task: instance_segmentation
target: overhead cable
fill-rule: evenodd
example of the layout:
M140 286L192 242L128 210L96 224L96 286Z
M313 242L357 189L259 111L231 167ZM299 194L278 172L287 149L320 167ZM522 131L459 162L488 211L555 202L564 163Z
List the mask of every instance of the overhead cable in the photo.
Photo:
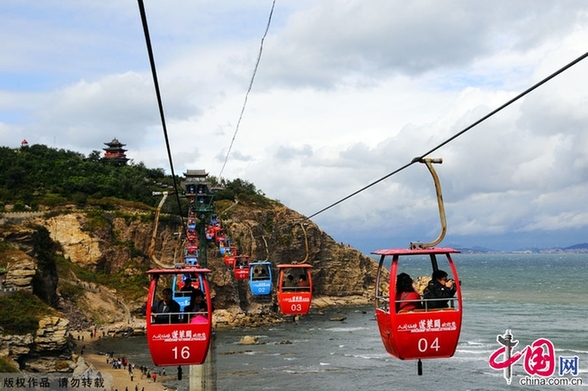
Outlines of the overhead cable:
M465 133L502 110L518 100L544 84L583 60L588 56L588 51L582 55L527 89L521 93L481 118L454 135L423 154L413 159L408 163L388 174L324 208L306 218L309 219L314 217L358 194L362 192L395 174L402 171L412 165L420 161L425 157L436 151Z
M251 91L253 84L258 68L262 54L264 41L267 35L270 26L275 5L275 0L273 0L272 6L270 11L268 20L266 28L263 36L261 40L259 52L249 86L245 96L243 104L233 136L231 141L222 167L220 171L218 178L220 182L221 177L226 165L234 142L239 129L240 124L247 104L248 96Z
M178 192L178 185L176 180L176 176L174 172L173 161L167 130L162 100L158 80L155 63L153 52L151 44L147 21L144 4L142 0L138 0L138 3L144 32L147 49L149 57L154 84L159 110L167 151L175 192L178 208L181 217L182 211L181 204ZM183 218L182 220L182 226L183 224Z

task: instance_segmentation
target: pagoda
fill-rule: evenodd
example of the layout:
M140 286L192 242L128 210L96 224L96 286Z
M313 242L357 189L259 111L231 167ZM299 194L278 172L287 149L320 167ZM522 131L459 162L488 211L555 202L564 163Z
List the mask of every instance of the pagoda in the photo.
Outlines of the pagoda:
M207 179L208 175L204 169L195 170L188 169L184 175L186 179L185 181L181 182L180 187L188 194L195 194L197 191L197 185L204 185L204 187L201 186L200 189L205 189L209 184Z
M110 143L103 143L109 147L107 148L102 148L105 152L103 160L108 161L114 163L118 165L126 165L129 159L126 157L125 152L128 150L121 148L127 145L120 143L115 137Z

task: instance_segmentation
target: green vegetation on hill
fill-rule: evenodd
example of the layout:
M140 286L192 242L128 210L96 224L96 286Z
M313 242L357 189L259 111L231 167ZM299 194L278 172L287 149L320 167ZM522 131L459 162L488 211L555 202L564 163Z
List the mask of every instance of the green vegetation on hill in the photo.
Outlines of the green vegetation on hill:
M258 207L269 206L270 201L261 190L257 190L253 184L240 179L235 179L235 180L227 182L225 186L219 191L215 193L215 201L228 200L234 201L233 200L237 199L241 202L250 203L255 203ZM215 180L217 178L211 177Z
M4 168L0 173L0 199L7 203L13 203L16 209L28 205L34 209L39 205L58 206L71 203L84 207L89 200L109 197L140 202L153 206L156 202L150 193L155 190L161 190L161 184L172 185L172 177L166 177L162 169L147 169L142 163L125 166L117 166L101 161L99 151L92 152L88 157L76 152L53 149L43 145L34 145L15 150L7 147L0 147L0 165Z
M8 361L7 357L1 356L0 357L0 373L20 373L19 369L12 364Z
M37 332L38 327L38 323L42 316L56 312L50 307L44 303L36 296L29 292L20 290L13 293L0 295L0 319L2 319L2 325L0 333L5 334L15 334L20 335Z
M0 146L0 203L0 210L7 204L14 204L14 211L23 211L27 206L36 211L40 205L56 207L72 204L82 208L87 206L98 207L105 210L110 210L124 201L128 202L125 206L140 209L146 206L155 207L160 199L152 196L152 192L165 190L173 191L174 179L161 168L149 169L142 163L121 166L110 164L100 157L100 151L94 151L87 156L77 152L52 148L38 144L14 149ZM236 198L244 202L250 201L263 206L269 201L262 192L249 182L239 179L231 181L219 181L215 176L209 176L211 186L223 188L215 194L215 200L232 200ZM165 204L162 212L185 216L187 212L187 202L182 205L182 212L178 213L177 204L169 202ZM181 178L177 177L175 182L179 186Z
M74 281L78 280L105 286L116 290L121 297L125 297L130 300L136 300L143 297L149 280L145 273L149 268L149 264L142 264L134 262L131 260L125 265L125 269L116 271L108 270L100 270L93 272L77 265L62 257L56 257L58 273L60 277L59 285L61 296L73 303L78 305L78 299L82 297L84 292L83 288L68 281ZM130 269L133 273L129 274Z
M109 228L111 216L124 217L128 224L134 219L146 219L153 221L155 209L161 198L152 196L153 191L174 191L174 184L179 186L184 179L165 175L164 169L148 169L142 163L123 166L115 165L101 159L99 151L94 151L87 157L80 153L61 149L55 149L42 145L33 145L14 149L0 146L0 212L4 211L6 205L13 205L13 211L38 210L46 211L47 218L53 214L65 213L73 204L77 208L84 209L87 217L83 228L90 231ZM149 264L140 262L148 256L135 248L132 242L113 241L112 246L127 246L131 259L119 270L107 270L106 266L90 272L59 255L59 244L52 241L45 227L31 226L36 232L34 242L34 253L44 274L38 272L33 279L33 294L22 292L0 296L0 333L11 334L22 334L36 331L40 315L51 313L57 304L55 292L46 289L43 279L50 279L53 273L59 276L58 290L63 298L76 305L83 306L83 290L78 281L100 285L115 289L119 295L132 300L143 298L148 280L145 274ZM238 199L240 205L252 205L261 209L274 203L251 183L240 179L228 181L210 175L208 179L217 205L217 211L228 210ZM188 199L181 197L181 212L176 202L167 202L163 207L160 221L188 215ZM7 266L8 255L19 251L0 239L0 267ZM136 209L149 212L138 215L132 212ZM181 194L183 188L176 191Z

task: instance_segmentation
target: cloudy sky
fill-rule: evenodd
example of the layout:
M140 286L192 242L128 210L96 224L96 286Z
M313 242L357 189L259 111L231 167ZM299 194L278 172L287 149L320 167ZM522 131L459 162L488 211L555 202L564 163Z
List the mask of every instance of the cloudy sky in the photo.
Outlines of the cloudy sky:
M273 0L167 1L144 0L160 84L176 175L191 169L204 169L212 175L248 180L268 196L305 215L311 215L396 170L429 151L544 78L588 51L588 3L584 0L455 1L337 0L277 0L254 83L241 122L237 128ZM0 5L0 145L18 147L21 140L90 154L115 137L126 144L128 158L152 168L170 169L137 2L129 0L3 0ZM532 246L543 248L588 242L588 60L583 60L546 84L429 155L445 159L436 169L441 179L449 229L443 246L480 246L507 251ZM366 253L376 249L408 246L409 242L435 240L440 229L432 179L424 165L416 163L311 219L336 240L348 243Z

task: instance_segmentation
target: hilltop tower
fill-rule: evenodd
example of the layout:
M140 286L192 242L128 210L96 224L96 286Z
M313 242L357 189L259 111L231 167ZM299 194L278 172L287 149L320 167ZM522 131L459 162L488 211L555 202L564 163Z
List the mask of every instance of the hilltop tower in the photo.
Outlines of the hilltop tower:
M128 160L125 153L127 150L123 148L126 144L120 143L118 139L114 138L110 143L103 143L109 147L107 148L102 148L105 152L103 160L108 161L114 163L118 165L126 165Z

